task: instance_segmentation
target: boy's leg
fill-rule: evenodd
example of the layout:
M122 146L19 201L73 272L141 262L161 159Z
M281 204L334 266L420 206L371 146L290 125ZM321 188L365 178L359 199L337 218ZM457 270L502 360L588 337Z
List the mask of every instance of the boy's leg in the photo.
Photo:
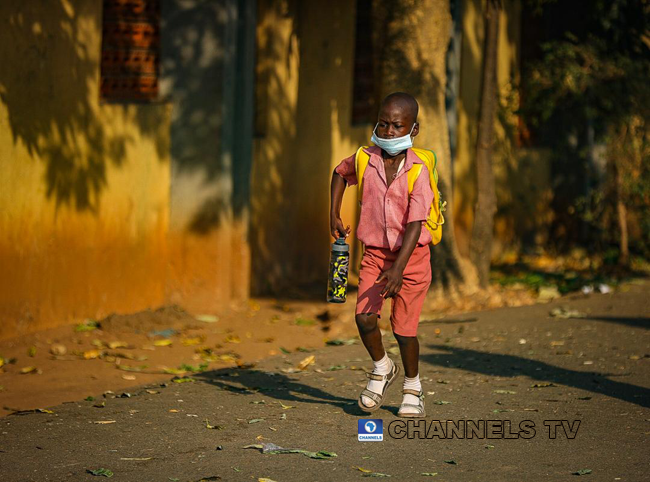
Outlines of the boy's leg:
M403 276L403 285L401 291L393 298L391 321L394 334L400 348L400 352L405 371L405 377L403 389L418 393L422 391L419 375L419 343L417 337L417 330L422 307L431 282L431 277L429 247L416 247L410 259ZM418 410L411 405L420 406L420 398L412 393L405 393L399 413L417 414Z
M360 336L365 346L373 361L374 366L372 374L384 376L384 379L378 380L369 379L366 389L380 395L384 394L384 389L385 385L388 381L385 376L390 374L394 365L387 355L383 346L381 332L377 324L378 315L373 313L368 313L364 314L357 314L355 318ZM367 396L361 395L361 401L365 407L371 408L375 406L376 402Z
M382 342L381 332L377 323L384 299L380 296L382 287L374 282L385 267L385 260L381 250L369 248L365 251L361 264L360 277L355 319L361 339L373 361L374 367L372 374L381 376L376 379L369 378L367 390L382 395L385 391L385 386L388 382L388 376L393 371L394 365L385 352ZM377 402L362 394L361 403L368 408L373 408Z

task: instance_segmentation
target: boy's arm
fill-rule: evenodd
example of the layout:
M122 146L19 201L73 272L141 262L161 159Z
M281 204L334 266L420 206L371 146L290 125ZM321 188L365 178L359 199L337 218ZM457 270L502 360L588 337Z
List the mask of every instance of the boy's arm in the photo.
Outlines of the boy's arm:
M344 178L340 175L335 170L332 175L331 186L330 220L330 234L336 239L340 237L348 237L350 232L350 228L349 224L345 229L340 216L341 205L344 192L347 184Z
M386 286L381 290L381 296L388 298L392 297L401 290L403 279L403 273L408 261L416 246L422 229L422 221L414 221L407 224L403 242L397 257L391 268L385 271L377 278L376 283L387 280Z

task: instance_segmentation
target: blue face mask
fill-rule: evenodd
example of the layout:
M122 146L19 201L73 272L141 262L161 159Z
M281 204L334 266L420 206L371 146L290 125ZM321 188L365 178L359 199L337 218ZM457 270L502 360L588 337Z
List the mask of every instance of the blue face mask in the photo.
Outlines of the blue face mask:
M411 148L413 144L411 135L415 126L414 122L410 133L404 136L390 139L380 138L376 135L376 131L377 125L376 125L371 138L371 142L385 151L391 156L394 156L407 149Z

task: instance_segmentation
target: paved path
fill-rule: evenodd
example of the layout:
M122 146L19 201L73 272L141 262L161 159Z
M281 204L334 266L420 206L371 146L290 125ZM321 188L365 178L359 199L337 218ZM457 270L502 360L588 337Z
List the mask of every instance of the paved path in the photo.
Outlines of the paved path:
M80 481L105 480L86 471L101 468L112 470L114 481L195 481L202 480L250 481L265 477L280 482L361 480L372 472L390 475L393 480L429 480L423 473L437 473L435 480L574 480L573 472L590 468L586 480L648 480L650 450L650 283L628 284L621 293L564 299L550 304L475 313L421 325L421 368L428 416L420 431L411 426L413 439L390 437L408 429L395 415L400 398L398 384L390 389L385 406L374 415L383 420L384 442L357 442L359 412L355 403L365 379L361 369L370 367L364 348L358 344L270 358L250 369L222 369L193 376L194 381L138 388L127 398L105 398L105 408L94 407L99 401L82 401L51 408L53 412L13 415L0 419L0 480L5 481ZM300 454L264 454L245 445L272 443L284 447L337 453L337 457L316 460ZM465 424L484 428L485 438L452 438L448 421L454 421L462 436ZM563 319L549 316L550 310L560 307L587 313L587 318ZM314 354L315 362L302 372L290 373L301 360ZM520 431L529 438L507 438ZM208 429L205 420L221 429ZM548 432L554 425L555 439Z

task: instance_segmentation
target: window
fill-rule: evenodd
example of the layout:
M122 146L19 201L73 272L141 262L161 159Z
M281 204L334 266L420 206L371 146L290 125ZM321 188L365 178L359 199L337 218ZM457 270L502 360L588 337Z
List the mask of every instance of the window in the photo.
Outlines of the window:
M102 52L101 61L101 82L100 95L103 100L120 102L157 100L158 95L160 36L160 0L104 0L103 5Z
M372 23L373 21L372 0L356 0L356 23L353 82L352 117L352 124L375 124L378 109L376 98L375 73L373 41Z

